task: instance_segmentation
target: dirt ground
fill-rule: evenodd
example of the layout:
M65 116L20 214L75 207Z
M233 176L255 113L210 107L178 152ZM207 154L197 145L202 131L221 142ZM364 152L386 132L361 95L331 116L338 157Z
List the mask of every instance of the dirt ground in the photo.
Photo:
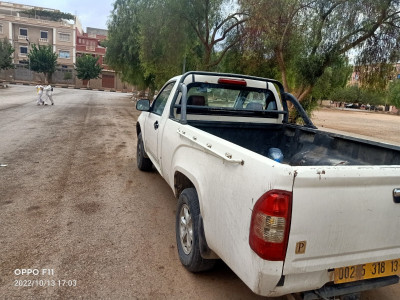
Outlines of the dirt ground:
M376 112L370 112L361 110L347 109L333 109L323 108L313 112L312 120L318 128L333 131L339 131L348 132L357 137L360 135L370 137L370 139L395 144L400 145L400 116L386 113Z
M12 86L0 92L0 298L11 299L266 299L253 294L233 272L221 261L213 271L195 275L188 272L180 265L175 244L175 219L176 201L170 188L156 172L144 173L136 169L136 138L135 125L138 114L128 94L113 93L67 89L56 89L54 93L55 106L35 106L35 88L26 86ZM364 124L355 122L365 113L343 112L323 110L315 113L314 122L318 125L343 130L347 127L333 127L339 124L346 124L352 130L356 125L357 131L370 126L377 115L365 115ZM397 285L363 293L363 299L399 299L400 289ZM381 126L387 123L387 128L381 128L378 137L387 132L398 132L400 120L397 116L378 115L389 122L379 119L373 122ZM400 142L398 133L395 142ZM34 272L28 275L22 272Z

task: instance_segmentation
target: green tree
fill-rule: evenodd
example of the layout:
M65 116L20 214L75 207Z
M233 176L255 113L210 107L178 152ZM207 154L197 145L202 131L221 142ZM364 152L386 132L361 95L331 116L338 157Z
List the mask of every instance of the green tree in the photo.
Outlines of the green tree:
M338 89L337 89L332 92L329 98L334 101L349 103L367 104L374 105L381 105L385 104L386 91L378 91L369 89L361 88L357 86L350 86Z
M280 71L282 81L286 89L294 93L301 100L305 99L312 91L320 77L324 74L326 69L337 63L352 49L357 49L364 64L370 62L395 61L398 55L399 33L397 29L399 25L399 0L376 1L372 0L273 0L269 1L247 0L241 0L240 4L249 11L250 21L247 28L248 32L257 34L258 39L265 40L266 57L274 60Z
M389 102L393 105L397 107L396 108L400 109L400 80L395 79L389 86L388 95Z
M279 80L279 71L273 60L265 58L264 48L262 43L253 43L252 47L248 47L248 41L249 37L244 36L238 44L233 47L225 56L218 67L218 71L222 72L244 74L264 77Z
M50 82L52 75L55 71L57 63L57 54L53 52L52 45L38 45L32 44L32 48L29 53L28 56L30 67L31 70L39 73L43 73L47 81Z
M14 51L11 44L10 43L7 38L2 39L4 40L0 40L0 69L8 69L13 68L12 59L12 57L11 56Z
M348 60L344 59L339 61L334 65L326 68L322 76L318 78L314 87L310 95L317 100L329 99L330 96L335 90L344 88L347 84L350 77L353 71L353 67L349 65Z
M239 42L243 35L242 26L248 19L247 14L235 5L235 1L227 0L195 0L187 1L173 0L169 9L172 9L172 12L176 11L181 16L182 20L194 33L203 49L202 54L202 62L200 68L204 70L213 70L221 61L227 52Z
M142 89L149 87L153 87L154 77L152 74L146 73L142 65L140 56L141 44L141 34L140 30L141 18L141 14L143 10L143 1L137 0L115 0L114 7L108 22L108 33L107 50L105 59L107 64L115 70L121 73L123 80Z
M122 78L130 83L146 87L151 86L160 86L166 79L184 70L215 70L228 51L239 42L242 32L242 26L247 20L246 15L237 10L238 6L232 5L235 1L227 0L190 0L186 1L176 0L153 0L149 1L131 0L116 0L108 25L109 33L107 48L106 60L109 65L122 73Z
M187 41L190 37L190 33L182 22L179 13L171 13L171 10L167 7L171 4L166 1L146 1L142 6L140 18L140 34L139 55L141 64L146 77L151 76L154 80L154 85L159 87L168 79L173 76L182 72ZM179 24L179 30L176 30L177 24Z
M367 64L360 66L356 66L355 71L359 74L360 84L363 88L379 90L387 90L389 83L393 78L395 74L397 74L395 67L392 63L388 63L382 62L384 63L371 64Z
M34 18L40 17L46 19L48 19L54 21L60 21L63 19L70 20L74 20L75 16L69 13L66 13L58 11L52 11L40 9L31 9L29 10L21 11L21 14L26 15L29 17Z
M93 79L99 78L102 70L101 66L98 63L98 57L97 57L90 55L82 55L84 56L77 57L75 67L76 67L77 77L82 80L88 80L87 85L88 88L89 86L90 80Z
M345 87L338 89L337 89L331 93L330 98L331 100L339 102L352 103L358 103L362 102L363 97L362 96L362 90L357 86L348 86L350 87Z

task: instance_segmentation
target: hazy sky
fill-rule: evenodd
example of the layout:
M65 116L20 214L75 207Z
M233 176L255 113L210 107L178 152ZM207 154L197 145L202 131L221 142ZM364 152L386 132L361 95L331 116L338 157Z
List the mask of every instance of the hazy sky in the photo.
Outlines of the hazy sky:
M82 24L83 29L86 31L86 27L92 27L96 28L107 29L107 21L113 7L114 0L56 0L58 1L50 0L25 0L9 1L9 0L5 2L9 2L42 7L56 9L66 13L70 13L78 16Z

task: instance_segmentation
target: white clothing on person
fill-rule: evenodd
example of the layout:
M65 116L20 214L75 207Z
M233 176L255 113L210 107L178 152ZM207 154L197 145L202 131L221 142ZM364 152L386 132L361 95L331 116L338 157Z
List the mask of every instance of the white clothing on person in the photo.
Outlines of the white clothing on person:
M41 85L37 85L36 87L38 96L37 103L37 105L44 105L44 102L42 98L43 92L44 87Z
M44 87L44 90L46 93L47 98L51 101L51 105L54 105L54 102L52 96L52 89L51 85L46 85L48 86Z

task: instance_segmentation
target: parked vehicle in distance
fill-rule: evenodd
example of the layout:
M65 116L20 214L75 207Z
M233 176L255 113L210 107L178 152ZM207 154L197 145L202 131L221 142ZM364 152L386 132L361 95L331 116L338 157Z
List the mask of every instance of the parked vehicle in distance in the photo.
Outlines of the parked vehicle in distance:
M346 104L345 107L345 108L358 109L361 107L357 104L355 103L348 103L350 104Z
M176 239L179 258L184 267L194 273L212 268L217 259L222 259L253 292L265 296L273 297L302 291L305 300L359 292L400 282L400 147L322 131L316 128L295 98L284 91L282 84L274 80L243 75L200 72L189 72L167 81L151 105L149 100L139 100L136 108L142 111L137 122L137 167L145 172L155 168L167 182L178 199L176 215ZM303 119L302 125L289 123L288 101Z

